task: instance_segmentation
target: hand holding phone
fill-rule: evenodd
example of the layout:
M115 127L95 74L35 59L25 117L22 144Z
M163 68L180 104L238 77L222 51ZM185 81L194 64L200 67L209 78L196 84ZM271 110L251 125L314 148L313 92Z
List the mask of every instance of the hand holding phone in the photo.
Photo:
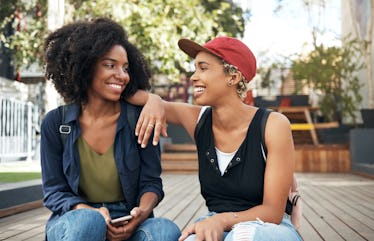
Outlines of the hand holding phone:
M119 226L124 224L126 223L134 217L131 215L127 215L125 216L124 216L114 219L111 220L110 223L115 226Z

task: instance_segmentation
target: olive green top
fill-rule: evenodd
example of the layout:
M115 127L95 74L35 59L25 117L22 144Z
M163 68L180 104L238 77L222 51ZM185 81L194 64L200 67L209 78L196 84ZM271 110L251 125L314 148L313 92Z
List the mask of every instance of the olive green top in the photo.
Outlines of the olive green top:
M79 188L82 195L87 201L97 203L123 201L124 198L114 157L113 145L104 153L101 155L94 151L86 142L83 137L78 137L78 149L80 157L80 173Z

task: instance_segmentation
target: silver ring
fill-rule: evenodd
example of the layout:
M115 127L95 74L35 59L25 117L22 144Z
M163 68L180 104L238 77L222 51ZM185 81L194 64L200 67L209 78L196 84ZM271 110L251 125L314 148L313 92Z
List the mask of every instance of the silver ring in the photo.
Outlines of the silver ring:
M153 128L155 126L152 124L148 124L148 128L149 127Z

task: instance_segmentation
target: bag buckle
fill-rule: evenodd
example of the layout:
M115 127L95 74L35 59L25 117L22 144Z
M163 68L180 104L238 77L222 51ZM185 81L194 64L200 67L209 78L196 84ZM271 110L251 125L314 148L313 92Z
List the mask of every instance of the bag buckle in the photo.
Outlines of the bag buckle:
M68 125L60 125L59 130L61 134L70 134L71 131L71 127Z

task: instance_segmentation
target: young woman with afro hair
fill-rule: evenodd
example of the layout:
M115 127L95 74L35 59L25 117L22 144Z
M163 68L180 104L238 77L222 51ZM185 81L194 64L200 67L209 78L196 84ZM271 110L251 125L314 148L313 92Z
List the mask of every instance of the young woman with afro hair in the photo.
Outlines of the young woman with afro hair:
M53 212L46 225L46 235L48 240L137 240L156 240L160 241L177 240L180 235L179 229L171 220L153 217L153 209L162 199L164 195L162 185L159 146L151 145L141 149L129 124L127 117L129 104L126 99L139 90L149 90L150 71L147 64L139 50L129 42L124 29L114 21L104 18L100 18L90 21L81 21L68 24L49 34L45 41L45 78L51 81L68 105L62 106L48 112L43 120L41 132L41 157L44 205ZM116 225L111 224L111 220L126 215L132 215L132 219ZM141 108L135 107L138 115Z

